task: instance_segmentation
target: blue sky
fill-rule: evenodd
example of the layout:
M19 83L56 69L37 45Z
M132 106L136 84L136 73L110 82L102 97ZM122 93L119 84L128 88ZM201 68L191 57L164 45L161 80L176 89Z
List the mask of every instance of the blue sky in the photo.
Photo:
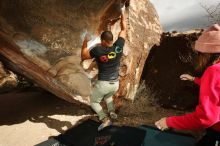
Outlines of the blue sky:
M154 5L159 15L161 23L163 27L164 31L173 31L171 30L185 31L190 30L196 28L205 28L212 24L208 19L206 11L201 7L201 3L203 5L210 6L215 5L220 2L220 0L150 0Z

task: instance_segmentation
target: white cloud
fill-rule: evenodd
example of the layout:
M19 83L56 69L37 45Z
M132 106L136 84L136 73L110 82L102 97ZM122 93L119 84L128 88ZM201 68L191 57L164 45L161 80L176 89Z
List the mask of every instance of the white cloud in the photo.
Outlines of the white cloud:
M200 6L201 3L205 5L211 5L215 4L219 2L220 4L220 0L150 0L154 5L159 14L160 20L163 26L165 31L168 31L176 29L180 31L183 31L191 29L200 27L202 28L206 27L211 24L210 23L207 18L207 15L204 9Z

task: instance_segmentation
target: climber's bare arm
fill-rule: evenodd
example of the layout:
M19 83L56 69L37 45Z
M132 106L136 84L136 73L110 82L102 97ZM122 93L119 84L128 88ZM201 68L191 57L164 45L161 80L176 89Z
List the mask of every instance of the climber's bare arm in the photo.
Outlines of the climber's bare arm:
M124 12L122 10L121 17L121 23L120 21L121 31L119 33L119 37L121 37L125 39L126 37L126 24Z
M87 49L87 44L89 40L89 36L87 35L86 35L83 42L81 53L81 61L83 61L87 59L91 59L90 53L88 47Z

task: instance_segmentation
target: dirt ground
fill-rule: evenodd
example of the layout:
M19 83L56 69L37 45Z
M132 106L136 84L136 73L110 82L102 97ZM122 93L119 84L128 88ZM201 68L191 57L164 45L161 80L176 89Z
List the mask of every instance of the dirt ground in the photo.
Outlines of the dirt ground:
M88 118L92 118L97 119L94 115L93 111L88 106L82 105L76 105L66 102L43 90L38 88L30 88L28 89L16 90L9 93L5 93L0 95L0 129L1 132L0 137L0 146L31 146L39 143L46 140L51 136L55 136L61 133L70 128L80 121L84 120ZM154 122L162 117L171 115L175 114L181 114L184 112L173 110L169 110L163 109L155 105L151 102L151 98L147 97L147 93L146 89L140 89L139 93L137 94L138 98L132 103L128 102L118 110L119 117L117 121L114 122L114 124L119 125L125 125L136 126L145 124L146 125L154 125Z

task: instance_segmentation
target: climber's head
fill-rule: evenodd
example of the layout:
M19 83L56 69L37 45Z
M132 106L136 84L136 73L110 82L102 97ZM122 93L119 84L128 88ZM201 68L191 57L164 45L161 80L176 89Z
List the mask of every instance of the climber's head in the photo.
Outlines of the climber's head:
M103 33L102 31L101 38L101 43L103 46L110 47L113 45L113 35L111 31L104 31Z

